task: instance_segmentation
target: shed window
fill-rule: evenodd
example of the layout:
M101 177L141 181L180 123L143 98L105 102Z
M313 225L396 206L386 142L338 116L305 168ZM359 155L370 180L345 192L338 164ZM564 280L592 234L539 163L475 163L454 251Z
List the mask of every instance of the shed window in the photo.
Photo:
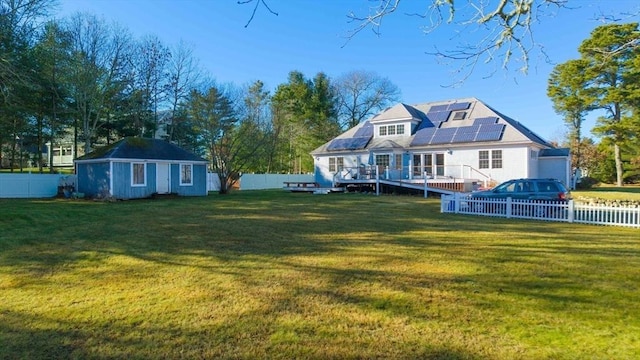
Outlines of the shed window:
M132 180L131 185L134 186L146 186L146 163L132 163L131 166Z
M193 179L192 175L193 171L193 165L191 164L181 164L180 167L180 185L193 185Z

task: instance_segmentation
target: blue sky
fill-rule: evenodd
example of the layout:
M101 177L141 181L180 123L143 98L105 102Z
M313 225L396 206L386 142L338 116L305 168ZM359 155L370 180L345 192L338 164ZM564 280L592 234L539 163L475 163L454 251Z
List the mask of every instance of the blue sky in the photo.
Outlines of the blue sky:
M136 37L155 35L168 45L173 45L182 40L194 47L201 66L218 82L243 85L260 79L271 89L286 81L289 71L299 70L309 78L322 71L333 78L352 70L373 71L389 79L401 89L403 102L409 104L469 97L476 97L503 113L519 121L538 134L550 140L561 140L565 129L562 118L553 111L552 104L546 95L547 79L553 67L538 50L532 52L527 75L520 73L517 58L504 70L494 63L478 65L470 77L457 86L450 87L462 77L456 73L462 63L445 64L427 53L438 49L449 49L480 36L478 32L452 25L444 25L427 35L421 30L427 23L425 19L404 14L425 9L431 0L403 2L400 11L384 20L380 36L367 29L347 41L347 35L356 26L348 21L347 13L365 14L371 2L364 0L266 0L277 16L260 7L253 21L246 27L254 5L240 5L234 0L60 0L59 18L77 12L89 12L115 22L128 29ZM572 9L550 9L533 28L535 39L554 64L578 57L577 48L593 29L603 23L599 18L601 14L615 14L624 22L639 22L640 16L620 15L624 13L640 13L640 6L636 0L570 0L568 6ZM582 132L589 135L596 116L590 116ZM455 0L466 6L467 0Z

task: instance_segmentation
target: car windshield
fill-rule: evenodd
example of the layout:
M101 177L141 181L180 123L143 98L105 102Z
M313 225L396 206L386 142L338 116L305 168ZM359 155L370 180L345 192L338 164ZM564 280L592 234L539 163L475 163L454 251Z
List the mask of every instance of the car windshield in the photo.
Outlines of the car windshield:
M514 182L508 182L497 186L494 190L494 192L499 193L515 192L516 187L516 183Z

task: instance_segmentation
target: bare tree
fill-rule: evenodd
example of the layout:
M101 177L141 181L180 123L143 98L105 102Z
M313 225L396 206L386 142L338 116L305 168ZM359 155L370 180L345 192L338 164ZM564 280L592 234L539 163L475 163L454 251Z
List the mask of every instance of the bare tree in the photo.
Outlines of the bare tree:
M77 14L70 19L68 27L72 38L73 70L70 75L71 81L71 93L72 101L75 105L76 117L82 130L82 138L85 152L89 152L92 147L92 142L97 130L104 121L105 107L122 89L126 85L124 81L125 77L124 71L130 57L131 41L128 33L115 25L109 26L102 20L92 15L86 14Z
M526 73L529 67L531 52L538 48L545 57L544 50L535 40L532 28L542 17L553 16L556 10L567 7L568 0L499 0L495 1L481 0L433 0L425 1L421 11L409 10L402 13L401 9L419 6L415 2L396 0L369 0L367 4L372 4L365 13L351 11L346 15L353 26L352 30L346 34L347 42L364 30L370 30L380 36L384 18L399 13L423 19L425 23L421 29L428 34L445 24L454 27L457 34L466 34L451 42L452 46L442 49L435 47L427 53L443 60L454 60L461 64L458 70L462 81L470 75L479 63L495 63L494 73L499 68L506 69L509 64L518 63L522 72ZM268 0L245 0L237 3L242 4L253 4L254 8L248 23L253 19L259 6L263 5L268 11L275 14L268 6Z
M338 103L338 114L342 128L350 128L394 103L398 102L400 98L400 90L387 78L381 77L374 72L364 71L351 71L339 77L336 81L335 85Z
M158 126L158 108L167 98L166 92L169 86L168 80L168 65L170 57L170 51L157 36L147 36L138 43L134 55L133 63L135 68L136 78L135 87L141 92L141 99L137 119L140 136L148 136L152 137Z
M179 120L177 114L179 105L186 101L191 90L197 87L197 83L202 76L203 72L199 67L197 60L193 55L193 47L181 41L172 50L168 65L169 81L167 91L168 100L171 114L169 130L167 136L170 142L173 138L175 129Z

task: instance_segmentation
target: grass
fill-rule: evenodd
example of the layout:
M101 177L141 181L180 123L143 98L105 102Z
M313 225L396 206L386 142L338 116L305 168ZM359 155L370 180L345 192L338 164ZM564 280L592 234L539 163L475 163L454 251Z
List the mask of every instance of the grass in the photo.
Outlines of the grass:
M637 229L471 217L439 213L439 200L416 197L343 194L320 196L272 191L260 191L208 197L129 201L112 203L64 200L0 200L3 215L0 219L0 359L41 358L89 359L208 358L295 358L578 359L640 359L640 270L640 245Z
M598 198L606 200L625 200L640 201L640 186L636 185L627 185L623 187L619 187L612 185L601 185L588 190L574 190L572 193L579 196L589 198Z

